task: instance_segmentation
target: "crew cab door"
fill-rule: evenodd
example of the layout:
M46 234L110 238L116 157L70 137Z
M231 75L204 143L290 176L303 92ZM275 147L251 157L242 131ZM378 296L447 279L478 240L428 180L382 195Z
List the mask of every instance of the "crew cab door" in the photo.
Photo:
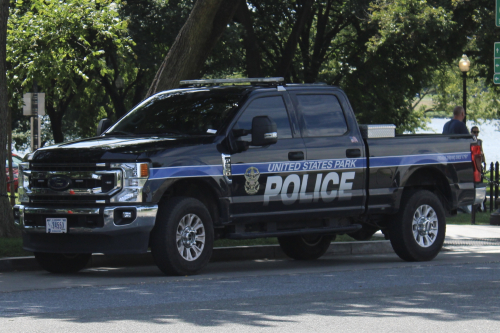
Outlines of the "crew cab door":
M293 193L288 195L280 193L288 175L296 173L295 167L299 167L305 160L306 152L304 143L299 132L295 113L288 95L281 92L260 95L248 100L233 127L233 132L240 130L251 130L253 118L259 116L268 116L277 124L278 139L276 143L265 146L255 146L249 145L252 140L251 135L239 137L240 144L248 143L248 149L231 154L231 161L232 181L230 185L232 194L231 213L233 220L244 219L264 220L274 216L282 216L292 212L300 207L294 205L300 184L296 182L298 176L295 177L295 184L287 184Z
M366 194L365 187L365 176L366 162L363 142L353 113L344 95L340 93L320 91L316 92L291 92L291 97L298 111L298 117L307 152L307 160L303 168L308 177L305 199L301 202L307 204L308 208L332 217L351 216L363 212Z

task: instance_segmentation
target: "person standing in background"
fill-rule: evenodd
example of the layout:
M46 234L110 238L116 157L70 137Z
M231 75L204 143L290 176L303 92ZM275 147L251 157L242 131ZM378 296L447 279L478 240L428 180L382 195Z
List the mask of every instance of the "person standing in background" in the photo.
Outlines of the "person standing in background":
M478 126L473 126L471 129L471 134L475 137L479 144L481 148L481 157L482 169L485 170L486 170L486 163L485 156L483 150L483 144L482 140L478 138L479 132L480 132ZM480 211L486 211L486 205L485 207L486 201L486 197L482 203L477 206L479 206L478 209Z
M476 139L481 147L481 153L482 163L485 163L486 165L486 162L483 150L483 144L482 140L478 138L479 132L480 132L478 126L473 126L471 129L471 133Z
M470 134L464 122L463 121L465 117L465 112L463 107L461 106L456 106L453 110L453 118L444 125L442 134Z

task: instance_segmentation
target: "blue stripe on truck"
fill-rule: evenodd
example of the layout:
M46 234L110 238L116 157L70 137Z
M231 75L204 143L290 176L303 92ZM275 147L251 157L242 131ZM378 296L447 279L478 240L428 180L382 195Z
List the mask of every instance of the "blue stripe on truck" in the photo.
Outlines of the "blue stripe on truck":
M327 171L357 169L366 167L366 158L355 158L351 159L335 159L289 162L291 161L258 163L232 164L232 175L243 175L249 167L254 167L258 169L261 174L274 173L286 173L316 171ZM377 157L370 157L370 167L393 167L411 165L442 164L471 162L471 153L447 153L445 154L427 154ZM149 179L179 178L192 177L222 176L222 165L196 165L194 166L182 166L158 168L151 168Z

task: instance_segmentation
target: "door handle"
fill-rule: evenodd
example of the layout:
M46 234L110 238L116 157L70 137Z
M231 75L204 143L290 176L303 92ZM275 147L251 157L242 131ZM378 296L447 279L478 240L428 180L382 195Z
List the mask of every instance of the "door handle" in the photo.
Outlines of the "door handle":
M304 160L304 153L302 151L298 151L296 152L289 152L288 154L288 158L291 162L292 161Z
M346 157L349 158L361 157L361 150L359 149L347 149L346 152Z

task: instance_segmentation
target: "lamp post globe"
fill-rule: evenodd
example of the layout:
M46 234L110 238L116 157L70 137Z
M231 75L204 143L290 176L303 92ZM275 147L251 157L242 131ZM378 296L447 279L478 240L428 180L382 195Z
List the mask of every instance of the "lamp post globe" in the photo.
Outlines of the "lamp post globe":
M467 114L466 107L466 98L467 100L466 91L466 84L467 72L469 71L470 67L470 61L465 53L464 55L463 53L462 57L459 62L459 68L462 73L463 79L463 105L465 117L464 116L463 122L466 123Z
M469 71L470 67L470 61L466 54L463 54L459 62L459 67L462 73L466 73Z

